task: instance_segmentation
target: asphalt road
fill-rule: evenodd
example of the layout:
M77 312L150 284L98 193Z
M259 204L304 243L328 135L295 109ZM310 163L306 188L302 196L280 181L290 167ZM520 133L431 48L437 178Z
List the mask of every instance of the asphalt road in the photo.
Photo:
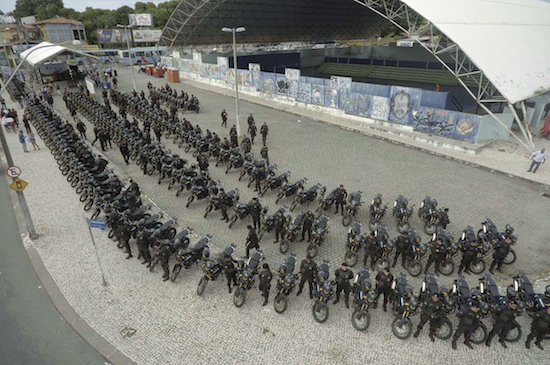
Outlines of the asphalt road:
M27 365L50 364L54 365L73 364L106 364L105 359L76 333L62 317L53 304L43 287L31 264L24 247L20 236L14 211L10 199L6 180L2 177L0 181L0 230L1 234L0 245L0 364L7 365Z

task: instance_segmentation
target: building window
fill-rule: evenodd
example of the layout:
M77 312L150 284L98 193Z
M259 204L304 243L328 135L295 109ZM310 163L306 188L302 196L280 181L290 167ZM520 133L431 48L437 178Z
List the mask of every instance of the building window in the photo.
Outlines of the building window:
M80 29L79 32L80 38L81 40L85 40L85 37L84 30Z
M77 40L81 38L79 38L79 34L78 30L73 30L72 33L73 31L73 36L74 40Z

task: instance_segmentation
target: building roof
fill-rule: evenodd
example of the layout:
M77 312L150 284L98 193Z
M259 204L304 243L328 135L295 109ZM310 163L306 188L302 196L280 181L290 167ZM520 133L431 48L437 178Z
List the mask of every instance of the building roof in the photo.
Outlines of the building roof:
M39 25L44 24L66 24L79 25L83 25L83 23L79 21L73 19L69 19L62 17L56 17L58 18L53 18L40 21L31 24Z
M90 58L101 59L98 57L75 50L64 47L59 45L55 45L51 43L47 42L41 42L41 43L20 53L20 57L32 66L35 66L44 62L51 58L56 56L62 53L68 52L82 55Z
M507 100L512 103L525 100L533 96L547 92L550 87L550 3L535 0L400 0L432 23L446 36L460 46L461 50L468 56Z
M169 19L162 33L160 44L171 47L180 45L195 44L205 45L231 42L231 35L220 31L224 27L246 27L246 31L237 35L237 42L242 43L312 42L321 42L368 38L378 31L381 25L387 23L384 19L365 8L357 5L350 0L211 0L182 0Z

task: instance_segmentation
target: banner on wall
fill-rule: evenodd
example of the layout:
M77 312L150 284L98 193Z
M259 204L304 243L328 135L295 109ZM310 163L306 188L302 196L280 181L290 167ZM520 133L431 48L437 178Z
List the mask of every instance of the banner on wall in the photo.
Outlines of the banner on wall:
M324 105L325 91L325 87L320 85L312 85L311 94L311 103L317 105Z
M338 108L338 89L335 89L329 86L325 86L324 91L325 95L324 100L324 105L328 107L337 108Z
M134 29L132 32L134 42L158 42L160 39L162 32L162 30L154 30L156 29L149 30L145 30Z
M287 80L293 80L298 81L300 78L300 70L298 69L285 68L285 75Z
M178 62L178 67L179 71L186 72L191 72L191 70L188 59L179 59Z
M225 80L227 75L228 67L228 58L226 57L217 57L217 61L219 72L219 78L223 80Z
M96 32L98 32L98 39L100 43L126 43L129 39L131 42L131 34L130 30L112 29L100 29Z
M135 26L152 26L153 24L152 19L152 15L150 14L145 14L141 13L143 14L129 14L129 24Z
M412 111L420 107L421 95L421 90L419 89L409 88L396 86L392 86L390 100L390 108L389 121L408 125L412 123Z
M261 68L260 64L250 63L249 64L249 70L251 74L251 83L253 88L260 89L261 87L262 80L261 75Z
M266 72L262 72L262 89L261 87L262 92L267 93L273 94L276 92L275 87L275 78L273 74L271 73Z
M249 70L243 70L239 69L238 72L238 79L239 85L246 86L251 86L251 74Z
M278 74L276 74L276 88L277 94L288 95L290 87L290 81L288 80L287 79L286 75Z
M298 93L298 87L299 81L297 80L290 80L289 84L290 84L288 91L288 95L292 97L296 98Z

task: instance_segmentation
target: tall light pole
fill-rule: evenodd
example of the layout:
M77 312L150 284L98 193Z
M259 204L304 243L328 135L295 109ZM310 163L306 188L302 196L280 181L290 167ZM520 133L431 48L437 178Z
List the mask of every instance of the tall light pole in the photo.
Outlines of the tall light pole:
M238 81L237 57L236 52L236 33L243 32L247 30L243 27L234 28L224 27L221 32L228 32L232 33L233 39L233 55L234 65L235 87L235 92L236 114L236 123L237 135L239 136L241 135L240 131L239 116L239 104Z
M130 63L132 74L133 87L137 92L137 89L135 79L135 72L133 66L130 44L128 33L128 28L133 28L133 26L131 25L125 25L117 24L118 29L119 28L124 28L125 30L125 35L127 42L128 51L129 55Z
M9 30L11 29L7 28L2 28L4 29L0 29L0 40L2 43L3 48L8 66L10 69L10 73L13 71L12 68L7 51L6 46L2 33L2 31Z

